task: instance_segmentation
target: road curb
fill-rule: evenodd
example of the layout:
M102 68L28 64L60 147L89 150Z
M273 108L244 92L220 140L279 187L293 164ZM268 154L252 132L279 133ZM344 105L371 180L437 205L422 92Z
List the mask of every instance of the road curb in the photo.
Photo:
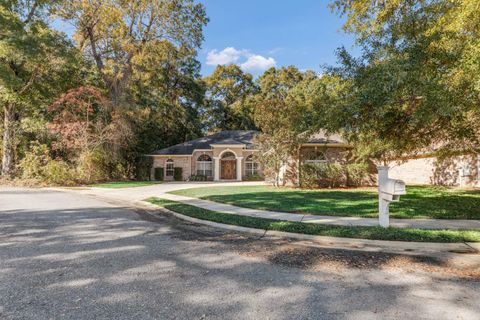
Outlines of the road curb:
M317 247L333 249L340 249L373 252L383 252L408 255L425 256L433 256L459 254L479 254L480 244L474 243L474 245L463 243L442 243L420 242L392 241L333 237L303 234L236 226L190 217L156 205L143 201L137 201L132 203L138 208L147 210L148 214L155 216L151 211L162 212L166 212L180 219L191 222L218 228L230 231L240 232L258 235L263 239L287 239L305 241Z
M83 195L97 198L104 201L111 202L132 207L132 209L140 209L153 218L158 218L152 211L157 212L165 212L179 219L190 222L222 229L229 231L239 232L257 235L262 239L280 239L295 240L306 245L329 249L337 249L352 250L368 252L382 252L407 255L436 257L440 256L465 257L480 257L480 243L447 243L413 242L361 239L353 238L345 238L321 236L277 231L244 227L231 225L190 217L158 206L145 201L135 201L121 200L89 193ZM48 188L56 191L78 193L75 189Z

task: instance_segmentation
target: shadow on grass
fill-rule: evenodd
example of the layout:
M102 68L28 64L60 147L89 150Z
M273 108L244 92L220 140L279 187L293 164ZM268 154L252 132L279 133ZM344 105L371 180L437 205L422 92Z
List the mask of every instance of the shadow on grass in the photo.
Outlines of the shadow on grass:
M322 190L275 189L271 187L259 186L261 187L239 187L213 188L181 190L174 193L248 208L296 213L324 215L341 216L377 217L378 207L377 195L375 191L350 189ZM420 186L407 187L407 195L402 196L399 203L392 203L390 212L392 218L425 218L448 219L480 219L480 190L464 190L442 187Z

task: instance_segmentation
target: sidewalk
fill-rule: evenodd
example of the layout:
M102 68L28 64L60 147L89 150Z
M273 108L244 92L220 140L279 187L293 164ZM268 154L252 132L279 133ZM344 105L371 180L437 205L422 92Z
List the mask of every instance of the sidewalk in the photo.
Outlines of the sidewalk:
M179 202L214 211L238 215L272 219L277 220L281 220L330 225L365 226L378 226L378 219L374 218L345 217L298 214L245 208L194 198L164 193L156 196L160 198ZM454 220L432 219L390 219L390 223L391 227L404 228L435 229L449 229L453 230L464 229L480 229L480 220Z

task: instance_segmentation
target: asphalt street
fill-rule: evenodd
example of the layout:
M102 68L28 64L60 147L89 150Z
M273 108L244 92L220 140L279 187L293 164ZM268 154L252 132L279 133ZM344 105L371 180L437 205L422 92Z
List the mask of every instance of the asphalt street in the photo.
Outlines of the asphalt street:
M450 268L441 261L388 254L352 252L310 248L283 240L262 240L250 235L233 233L181 221L167 215L160 215L154 219L134 210L84 195L49 190L0 187L0 319L296 319L480 319L480 278Z

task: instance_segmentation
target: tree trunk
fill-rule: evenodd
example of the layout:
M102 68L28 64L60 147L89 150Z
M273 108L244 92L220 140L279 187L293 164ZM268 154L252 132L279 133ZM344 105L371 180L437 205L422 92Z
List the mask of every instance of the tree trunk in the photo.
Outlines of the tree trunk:
M3 151L1 175L6 178L10 178L13 174L14 168L14 134L15 108L14 104L7 104L4 111L4 123L3 142L2 151Z

